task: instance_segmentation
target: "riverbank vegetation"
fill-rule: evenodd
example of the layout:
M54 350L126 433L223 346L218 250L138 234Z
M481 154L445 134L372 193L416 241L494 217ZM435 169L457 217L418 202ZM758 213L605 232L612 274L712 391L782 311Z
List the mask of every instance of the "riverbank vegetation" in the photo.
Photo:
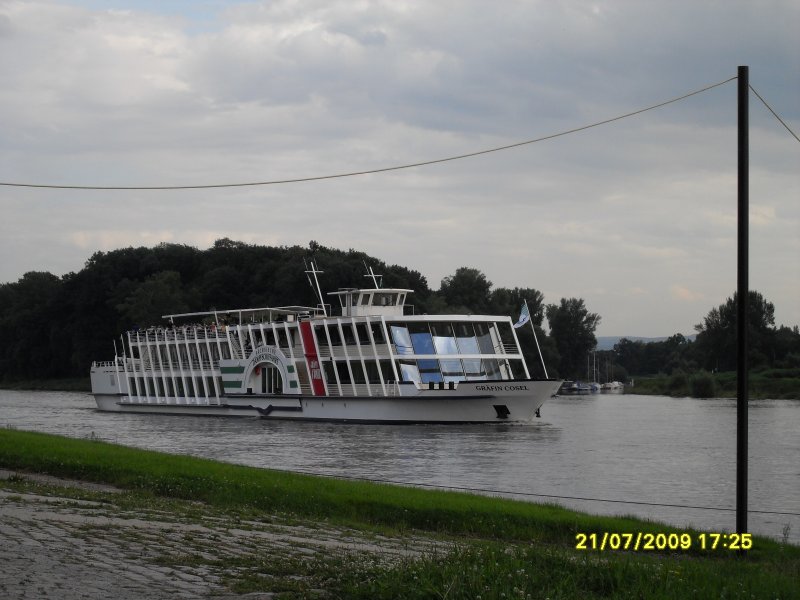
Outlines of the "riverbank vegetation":
M352 560L336 552L278 565L248 554L248 568L225 582L233 592L278 591L281 597L384 598L799 598L796 583L800 574L800 548L778 541L754 537L753 548L742 557L723 549L701 551L696 541L690 551L616 552L576 551L576 533L630 532L683 533L672 527L628 518L596 517L556 507L465 494L340 480L258 469L128 448L91 440L78 440L5 429L0 431L0 467L114 485L128 492L105 501L125 504L129 514L139 506L191 516L217 509L239 521L268 520L279 513L282 519L296 517L307 531L310 518L323 526L345 526L382 536L426 538L436 542L430 552L395 560ZM238 561L237 556L219 557L189 553L185 556L163 556L163 563L175 566L182 561Z
M635 394L703 398L723 397L734 398L737 394L737 372L716 372L700 371L689 374L681 370L676 370L671 375L661 374L636 378L633 387L629 387L626 391ZM788 369L762 369L752 370L749 374L749 397L753 399L800 399L800 368Z

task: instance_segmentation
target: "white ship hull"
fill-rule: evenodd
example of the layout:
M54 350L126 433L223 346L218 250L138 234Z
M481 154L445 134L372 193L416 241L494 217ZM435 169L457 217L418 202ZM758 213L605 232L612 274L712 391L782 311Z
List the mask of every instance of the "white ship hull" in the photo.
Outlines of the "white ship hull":
M457 390L418 390L411 385L406 394L394 396L354 396L346 397L290 395L261 395L255 394L233 395L220 398L219 404L209 404L203 399L181 398L164 398L147 401L130 401L127 395L94 393L98 408L105 411L188 415L257 417L268 419L383 423L457 423L528 422L532 420L543 403L558 391L560 382L547 380L520 380L491 382L462 382Z

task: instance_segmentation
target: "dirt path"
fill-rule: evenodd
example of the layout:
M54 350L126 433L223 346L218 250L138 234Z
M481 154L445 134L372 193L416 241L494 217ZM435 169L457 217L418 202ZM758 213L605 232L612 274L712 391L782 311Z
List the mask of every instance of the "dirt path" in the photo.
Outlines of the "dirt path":
M249 577L263 582L258 588L291 591L296 588L298 595L325 596L324 584L316 576L315 565L355 560L390 562L431 550L440 544L424 539L388 538L314 522L291 520L267 515L264 520L243 521L206 506L191 503L191 518L149 509L123 509L115 500L122 491L113 488L34 475L18 475L0 470L0 597L11 600L21 598L56 598L65 600L113 598L120 600L201 598L205 597L263 599L274 597L273 591L235 595L230 586ZM75 489L95 492L97 500L75 500Z

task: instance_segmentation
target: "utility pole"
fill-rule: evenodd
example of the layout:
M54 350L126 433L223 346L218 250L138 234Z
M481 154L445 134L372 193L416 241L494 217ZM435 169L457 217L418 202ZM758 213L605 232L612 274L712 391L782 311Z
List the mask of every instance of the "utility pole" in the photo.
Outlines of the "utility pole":
M737 437L736 500L736 533L747 533L748 462L748 367L747 344L749 287L748 275L749 271L748 257L749 249L748 231L749 217L748 209L749 201L749 66L738 66L738 210L737 255Z

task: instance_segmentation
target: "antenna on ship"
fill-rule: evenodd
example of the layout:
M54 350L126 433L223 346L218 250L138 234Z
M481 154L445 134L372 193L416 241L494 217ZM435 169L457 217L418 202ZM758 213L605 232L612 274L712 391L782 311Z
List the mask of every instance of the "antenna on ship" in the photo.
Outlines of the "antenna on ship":
M368 272L365 276L373 279L373 282L376 289L380 289L381 285L378 281L378 278L381 278L381 284L382 282L382 275L376 275L372 267L367 265L366 261L363 261L363 263Z
M319 306L322 308L323 316L327 317L327 314L324 301L319 284L317 276L318 273L323 273L323 271L318 270L313 261L310 261L310 268L304 257L304 263L306 267L305 274L306 272L309 283L319 299L320 303ZM313 283L311 278L313 274Z

